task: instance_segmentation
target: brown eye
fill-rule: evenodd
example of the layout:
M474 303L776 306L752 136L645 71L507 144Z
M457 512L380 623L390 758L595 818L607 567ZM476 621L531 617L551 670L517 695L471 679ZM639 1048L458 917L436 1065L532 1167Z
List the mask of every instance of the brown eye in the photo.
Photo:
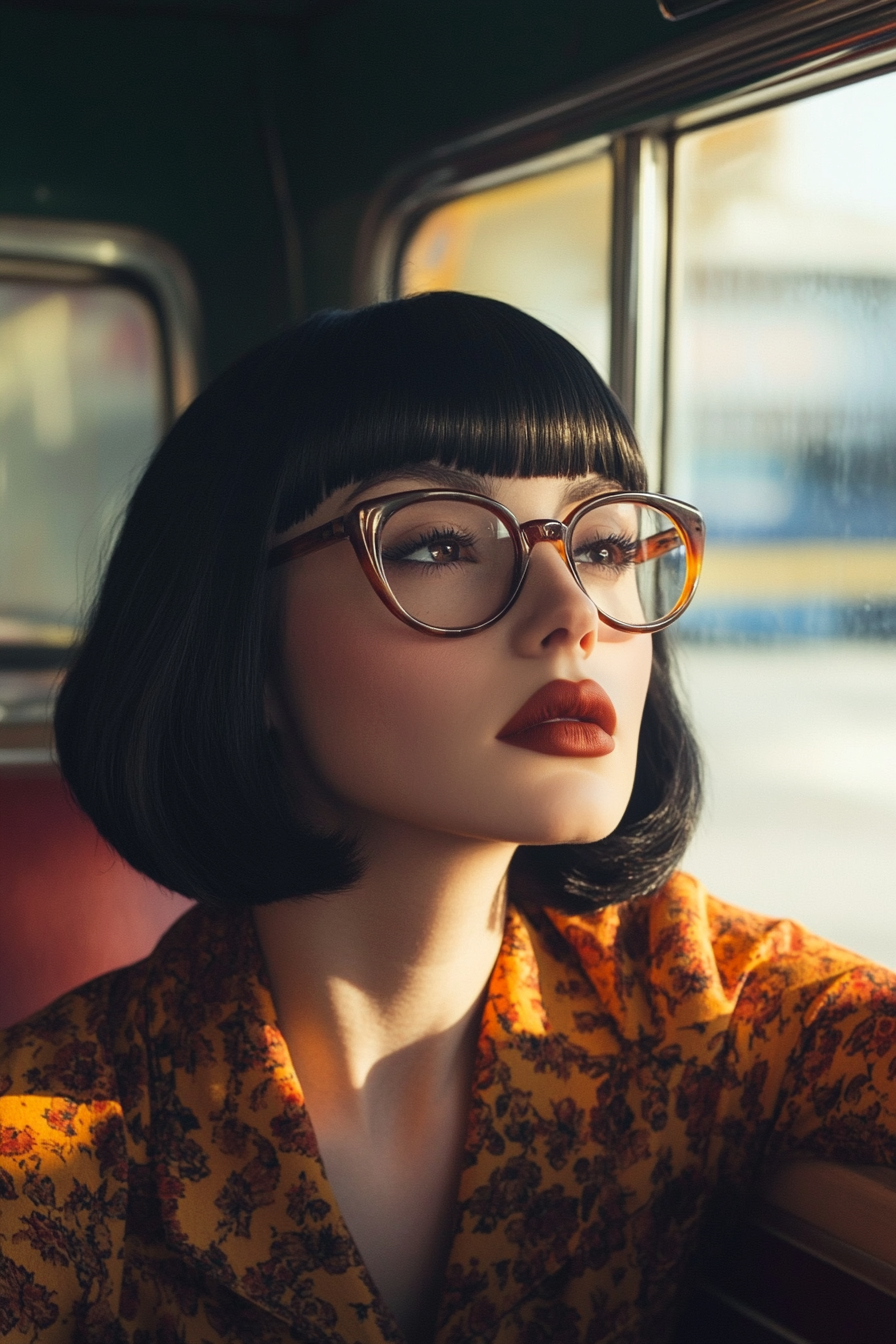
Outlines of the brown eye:
M460 548L457 542L447 541L440 541L432 544L429 549L433 561L444 563L457 561L460 557Z
M418 535L382 549L383 560L389 564L407 563L432 569L453 566L459 563L477 563L477 538L472 535L458 533L452 530L432 528L424 535Z
M604 538L576 548L575 563L618 568L623 568L631 564L636 544L622 538Z

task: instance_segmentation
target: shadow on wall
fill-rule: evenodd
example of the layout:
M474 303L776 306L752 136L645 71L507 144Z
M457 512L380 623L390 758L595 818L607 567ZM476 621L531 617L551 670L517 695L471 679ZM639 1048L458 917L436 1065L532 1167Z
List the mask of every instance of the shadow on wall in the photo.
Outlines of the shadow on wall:
M163 890L133 870L101 839L87 818L75 808L57 774L0 775L0 1029L18 1020L93 977L145 957L172 922L190 906L184 898Z

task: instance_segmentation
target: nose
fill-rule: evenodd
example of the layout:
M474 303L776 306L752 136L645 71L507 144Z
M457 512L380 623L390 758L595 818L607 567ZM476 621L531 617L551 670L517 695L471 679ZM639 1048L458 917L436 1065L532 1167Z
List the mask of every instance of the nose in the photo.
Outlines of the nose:
M519 652L527 656L537 656L547 650L557 651L565 646L589 656L598 640L599 617L596 606L578 584L566 552L564 525L556 520L534 520L520 527L531 553L523 590L511 616L514 626L514 642ZM541 541L549 543L549 553L539 555L534 549Z

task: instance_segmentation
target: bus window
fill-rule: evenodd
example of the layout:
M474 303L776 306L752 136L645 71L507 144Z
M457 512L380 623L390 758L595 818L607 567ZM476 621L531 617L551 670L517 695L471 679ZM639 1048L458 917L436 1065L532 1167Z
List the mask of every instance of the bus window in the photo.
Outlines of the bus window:
M670 492L697 501L707 514L707 558L699 599L682 621L683 656L698 728L709 758L709 810L685 864L723 897L751 908L798 918L819 933L896 967L896 769L896 208L896 75L886 75L683 136L676 145L667 478Z
M48 689L82 618L83 606L129 494L163 427L167 408L159 326L153 308L139 293L116 284L36 281L14 277L0 278L0 711L5 726L46 718Z
M400 289L405 294L437 289L456 289L497 298L514 304L558 330L580 348L605 377L609 372L610 322L610 269L613 171L610 154L603 153L584 161L459 197L436 208L424 218L403 254Z

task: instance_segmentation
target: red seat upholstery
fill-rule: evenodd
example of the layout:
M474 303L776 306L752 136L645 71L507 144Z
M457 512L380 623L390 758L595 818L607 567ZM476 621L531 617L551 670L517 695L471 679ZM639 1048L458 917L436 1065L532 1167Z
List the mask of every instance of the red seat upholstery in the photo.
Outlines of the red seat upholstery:
M71 802L55 770L0 772L0 1027L10 1024L71 988L99 974L143 957L188 903L181 897L165 891L132 870L100 839L90 822Z

